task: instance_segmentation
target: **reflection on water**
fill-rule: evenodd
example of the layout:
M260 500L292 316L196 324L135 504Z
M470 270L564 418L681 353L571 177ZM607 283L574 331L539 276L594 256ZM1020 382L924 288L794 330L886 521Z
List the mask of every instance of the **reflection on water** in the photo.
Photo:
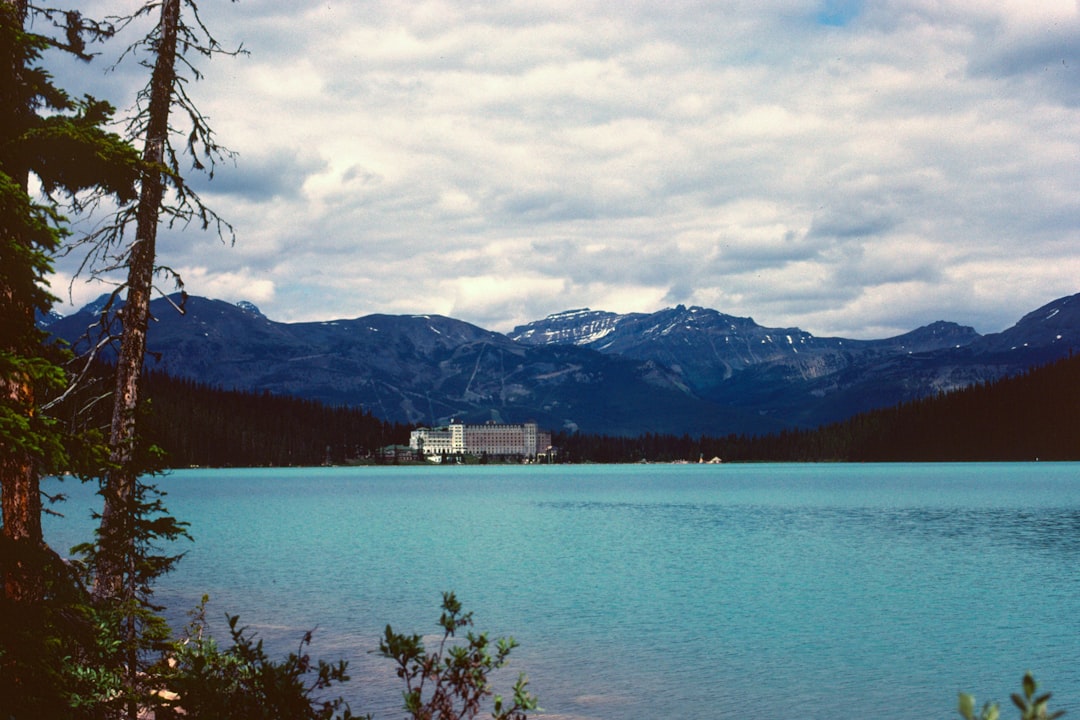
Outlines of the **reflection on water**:
M927 540L990 543L995 545L1046 549L1054 553L1054 557L1080 552L1080 509L1069 507L1041 507L1035 510L1012 507L986 507L972 508L921 506L910 507L824 506L794 507L770 505L729 505L721 503L615 502L573 500L569 501L543 501L535 503L538 509L583 514L624 513L638 518L642 522L721 526L727 531L751 534L782 528L789 532L833 532L841 526L849 534L865 533L875 537L908 536L912 534Z

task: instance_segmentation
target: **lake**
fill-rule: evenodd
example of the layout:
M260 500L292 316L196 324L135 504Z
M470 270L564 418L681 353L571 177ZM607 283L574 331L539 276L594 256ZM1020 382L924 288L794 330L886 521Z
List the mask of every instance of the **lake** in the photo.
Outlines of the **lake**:
M958 690L1001 701L1005 719L1017 713L1007 698L1029 668L1070 717L1080 712L1080 463L1009 464L533 466L184 470L159 479L172 515L190 522L195 542L177 546L188 553L177 571L160 582L158 594L178 626L205 591L213 619L236 613L280 654L294 649L305 631L315 628L313 656L348 659L354 680L343 690L354 710L392 719L405 716L391 663L373 654L384 627L434 634L442 591L453 590L474 615L478 629L520 641L496 688L507 692L518 671L526 672L547 718L610 720L673 718L831 718L846 714L907 718L954 717ZM93 488L66 481L65 519L47 519L46 536L61 549L88 538Z

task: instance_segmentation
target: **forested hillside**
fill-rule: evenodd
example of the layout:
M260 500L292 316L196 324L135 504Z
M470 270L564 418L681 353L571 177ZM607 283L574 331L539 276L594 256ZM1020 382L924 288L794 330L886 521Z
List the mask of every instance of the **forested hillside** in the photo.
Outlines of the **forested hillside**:
M409 427L382 421L363 409L329 405L297 397L221 389L159 373L149 373L144 380L146 398L139 415L142 447L157 446L165 455L150 465L176 468L197 466L214 467L306 466L346 463L370 457L382 446L408 443ZM73 393L50 412L70 425L106 432L109 425L109 404L101 400L111 397L110 366L93 366Z
M762 435L728 435L723 437L653 434L630 437L559 433L553 438L563 462L707 461L717 456L726 462L785 461L962 461L985 460L1080 460L1080 356L1074 356L1014 377L865 414L814 430ZM369 456L382 446L407 443L409 426L384 422L359 409L326 406L310 400L216 389L160 374L148 378L150 405L145 426L148 439L166 450L168 466L269 466L339 464Z
M384 422L359 409L329 406L303 399L235 391L223 391L189 381L156 374L148 377L146 387L150 402L144 425L146 439L165 450L167 465L173 467L202 466L308 466L328 463L340 464L367 456L385 445L407 443L409 430L405 426Z
M1080 356L1072 356L1021 375L860 415L815 430L783 432L764 436L729 435L722 438L656 435L627 438L558 434L553 441L563 449L563 458L578 462L613 462L697 460L719 457L725 461L964 461L991 460L1080 460Z
M1018 376L978 385L945 395L905 404L894 409L872 412L821 432L836 434L840 443L847 442L850 448L847 459L858 461L914 460L921 461L1014 460L1080 460L1080 355L1075 355Z
M569 313L531 324L511 337L451 318L435 315L376 315L321 322L289 323L272 321L252 306L178 294L155 300L148 344L153 359L146 368L218 387L307 398L327 404L367 408L386 421L431 425L457 419L467 422L534 420L547 428L634 437L649 432L682 435L764 434L789 429L811 429L865 412L1015 374L1064 357L1080 346L1080 294L1057 299L1031 312L1004 332L984 336L956 323L937 322L896 337L874 340L818 337L797 328L769 328L706 308L678 307L646 315L612 316L606 313ZM99 320L103 301L47 325L50 332L81 350L99 341L87 328ZM105 348L101 357L111 363L115 357ZM182 315L168 303L184 306Z

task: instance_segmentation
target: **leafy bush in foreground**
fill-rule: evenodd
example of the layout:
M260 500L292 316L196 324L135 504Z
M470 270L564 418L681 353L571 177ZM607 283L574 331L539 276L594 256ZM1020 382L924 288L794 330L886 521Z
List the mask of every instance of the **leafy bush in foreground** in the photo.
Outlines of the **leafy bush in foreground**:
M345 660L332 664L320 660L314 664L305 649L311 644L312 632L305 633L297 651L288 655L283 661L272 661L266 653L262 642L238 625L238 616L228 616L231 645L223 651L213 638L205 634L205 597L193 613L185 637L175 643L162 677L167 691L161 695L166 708L179 709L178 714L186 718L212 720L234 718L250 720L348 720L354 717L342 698L323 699L317 696L335 684L349 680Z
M469 630L462 644L452 643L458 630L472 626L472 613L462 613L462 606L453 593L443 593L442 616L438 622L444 632L437 650L431 654L426 650L420 636L395 633L388 624L380 647L382 655L397 662L397 676L405 680L406 689L403 693L406 709L414 720L458 720L474 718L480 712L483 702L493 694L488 678L490 672L505 665L508 656L517 643L511 638L500 638L494 642L494 651L486 633L478 635ZM528 680L522 673L513 687L513 701L508 705L500 695L494 695L492 717L496 720L525 720L527 711L537 709L537 699L527 691Z
M1021 713L1021 720L1054 720L1064 715L1064 711L1058 711L1050 713L1047 706L1052 693L1046 693L1036 697L1037 684L1032 675L1029 671L1022 680L1023 695L1014 692L1010 697ZM998 720L1000 716L1000 709L997 703L988 702L983 706L979 715L975 714L976 702L974 696L966 693L959 693L958 713L967 720Z
M231 644L223 650L206 632L205 597L193 613L185 637L176 642L160 675L166 690L158 695L163 710L194 720L349 720L357 718L343 699L326 696L335 684L348 681L347 662L313 661L306 651L311 642L312 632L305 634L298 649L279 662L269 659L261 642L239 625L237 616L228 616ZM494 720L525 720L527 711L536 709L536 698L526 691L527 681L522 674L514 686L512 703L493 693L488 673L503 666L516 642L508 637L491 642L486 634L467 633L464 639L456 637L459 630L472 626L472 613L465 613L453 593L444 593L440 622L444 634L436 652L428 654L419 635L398 634L388 625L379 649L383 656L398 663L397 675L406 681L405 708L414 720L472 720L491 697Z

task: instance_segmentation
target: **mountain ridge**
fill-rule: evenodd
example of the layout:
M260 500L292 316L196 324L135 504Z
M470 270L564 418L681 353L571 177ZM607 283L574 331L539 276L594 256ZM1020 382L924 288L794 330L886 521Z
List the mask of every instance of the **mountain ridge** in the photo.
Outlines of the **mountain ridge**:
M472 422L536 420L551 428L632 434L642 427L640 418L649 417L658 430L703 432L712 427L709 403L693 397L671 380L665 368L573 347L530 347L516 343L505 335L438 315L374 315L348 320L280 324L222 301L188 296L182 317L160 298L151 303L155 321L150 325L148 369L221 387L304 397L333 405L362 406L385 420L438 425L454 418ZM92 340L80 338L98 317L92 313L76 313L50 325L50 331L74 344L76 350ZM739 423L763 431L779 427L770 421L750 417Z
M296 323L273 322L252 305L188 296L185 316L176 313L165 299L154 300L150 338L151 368L221 387L304 397L332 404L361 406L385 420L416 424L440 424L454 418L472 422L536 420L551 429L630 435L646 432L695 433L758 433L823 424L861 412L1016 373L1063 356L1080 346L1080 294L1057 299L1025 315L1014 326L988 336L944 319L888 339L868 340L817 337L798 328L764 328L751 320L700 307L675 306L652 313L619 314L582 308L563 311L502 334L441 315L370 315L349 319ZM74 343L98 315L88 310L49 322L48 331Z

